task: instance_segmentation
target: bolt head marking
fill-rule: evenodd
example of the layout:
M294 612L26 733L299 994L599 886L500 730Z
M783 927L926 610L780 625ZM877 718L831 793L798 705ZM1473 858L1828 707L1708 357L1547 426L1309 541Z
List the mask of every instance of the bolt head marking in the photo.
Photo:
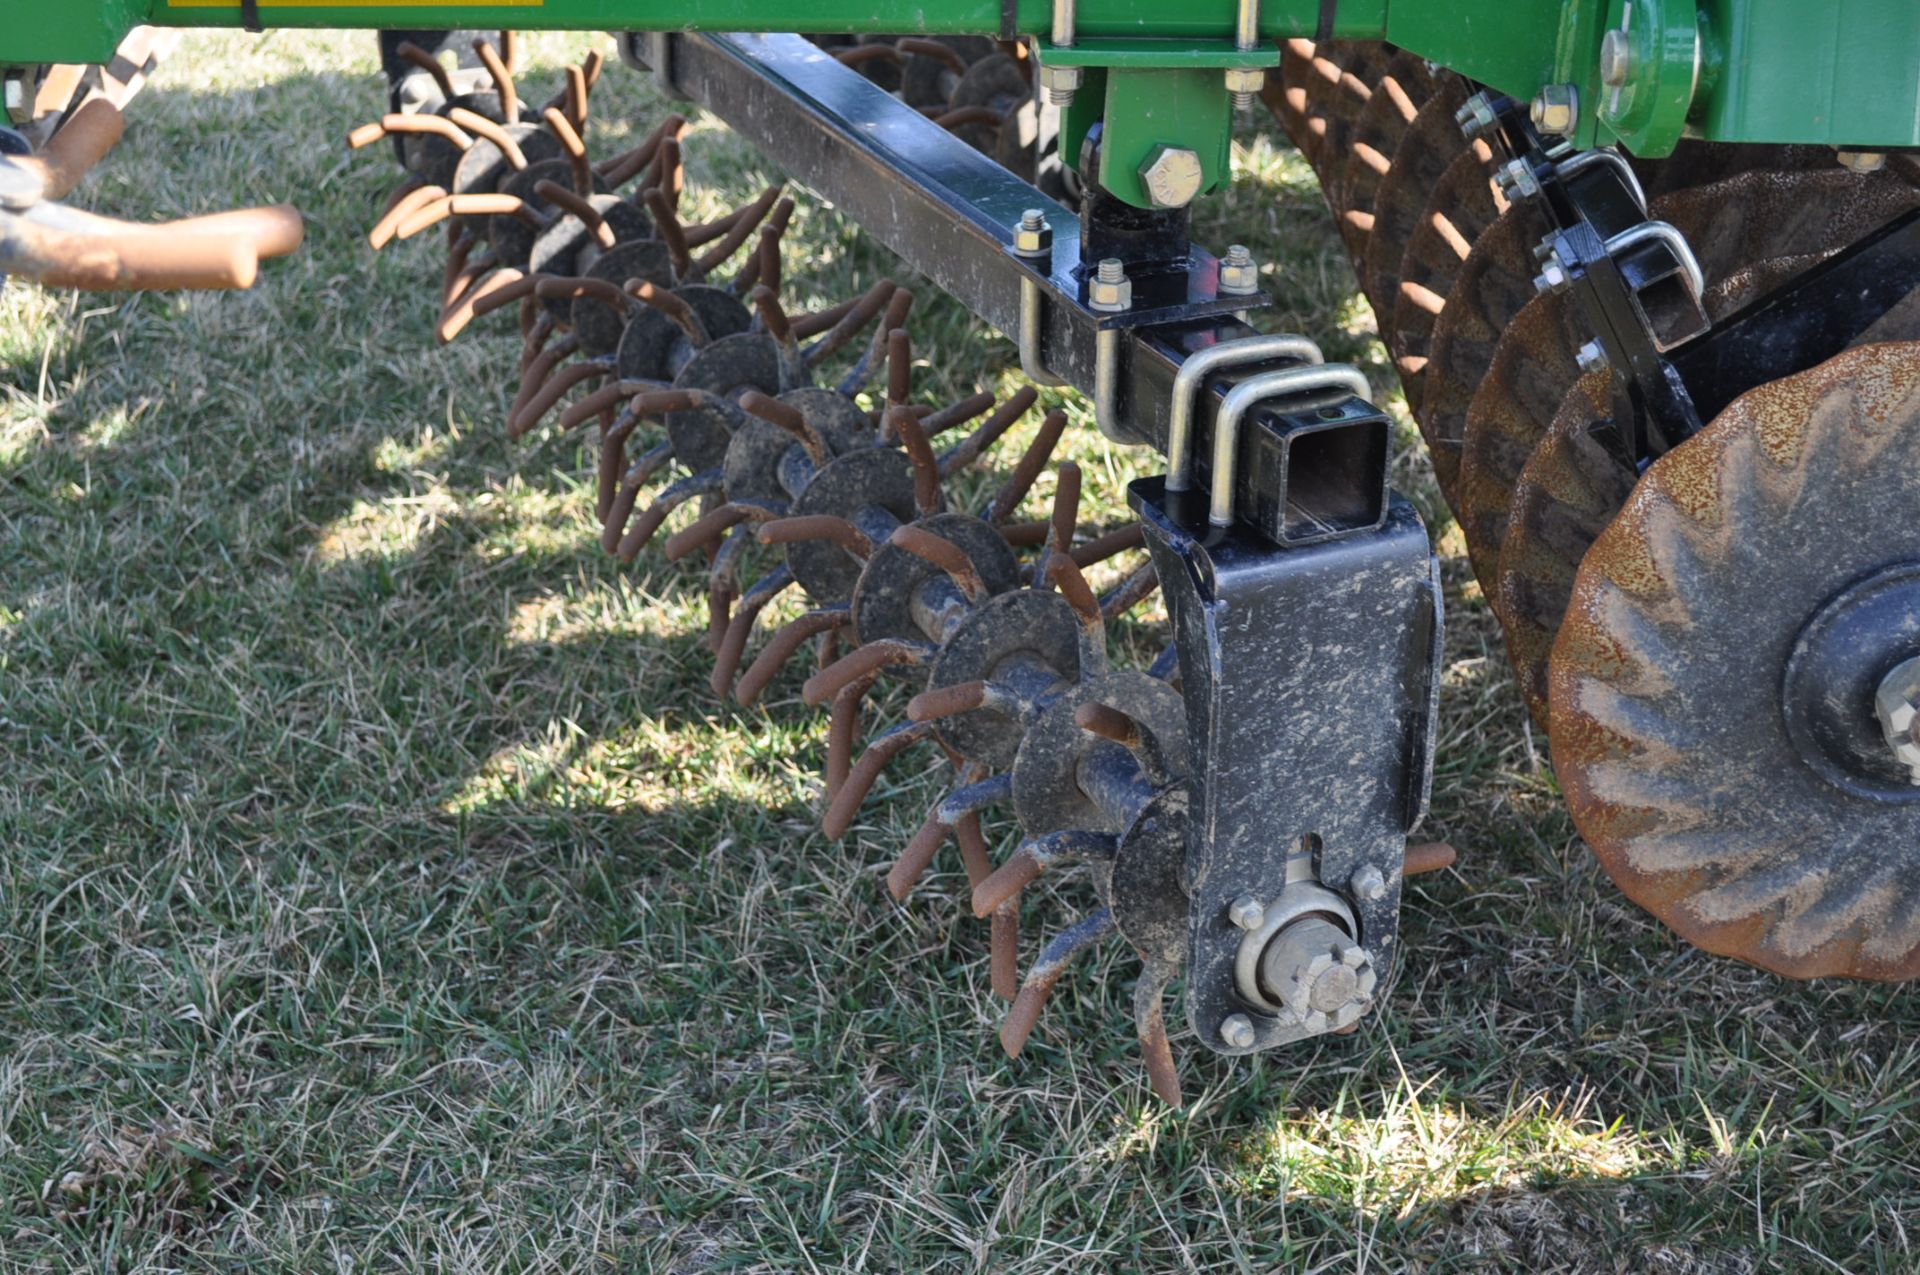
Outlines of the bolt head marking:
M1198 195L1204 179L1203 167L1198 155L1189 148L1158 145L1149 155L1139 170L1139 176L1153 206L1163 208L1184 207Z

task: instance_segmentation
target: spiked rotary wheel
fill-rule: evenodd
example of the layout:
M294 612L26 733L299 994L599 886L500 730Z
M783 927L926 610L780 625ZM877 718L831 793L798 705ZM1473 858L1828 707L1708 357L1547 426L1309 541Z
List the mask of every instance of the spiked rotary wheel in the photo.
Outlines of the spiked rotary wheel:
M1623 891L1695 944L1790 976L1920 977L1920 786L1909 763L1920 755L1914 724L1920 680L1920 500L1912 481L1920 460L1920 346L1904 343L1857 347L1808 372L1749 391L1701 433L1657 462L1584 560L1551 661L1552 758L1580 831Z

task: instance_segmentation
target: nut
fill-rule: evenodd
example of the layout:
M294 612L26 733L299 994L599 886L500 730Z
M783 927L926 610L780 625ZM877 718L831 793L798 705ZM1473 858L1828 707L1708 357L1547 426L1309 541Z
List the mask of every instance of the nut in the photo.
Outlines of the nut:
M1524 159L1517 158L1507 162L1496 171L1495 180L1502 193L1511 201L1516 195L1523 198L1532 198L1539 195L1542 189L1536 174Z
M1050 254L1052 243L1052 231L1041 209L1027 209L1015 229L1013 247L1014 254L1022 256L1044 256Z
M1336 925L1314 917L1288 927L1270 943L1261 960L1262 982L1308 1032L1317 1034L1350 1025L1369 1009L1378 980L1367 952Z
M1915 786L1920 786L1920 656L1897 666L1886 675L1875 693L1875 708L1886 740L1896 759L1908 768Z
M1241 929L1250 931L1258 929L1264 923L1264 910L1260 902L1248 894L1242 894L1234 899L1229 906L1228 917L1232 924Z
M1383 876L1377 867L1370 865L1361 868L1352 875L1349 884L1355 896L1365 901L1377 901L1386 895L1387 886Z
M1163 208L1184 207L1194 199L1200 191L1204 176L1200 159L1194 151L1183 147L1157 145L1139 169L1139 176L1154 207Z
M1070 104L1076 91L1080 88L1083 78L1083 68L1076 66L1043 65L1040 70L1040 85L1046 92L1049 102L1056 106L1064 107Z
M1556 251L1550 254L1544 263L1542 271L1534 280L1536 291L1540 293L1558 293L1565 290L1571 281Z
M1244 1049L1253 1045L1256 1035L1252 1022L1245 1014L1236 1013L1228 1016L1220 1023L1220 1035L1223 1042L1231 1048Z
M1530 113L1533 124L1543 135L1566 136L1574 131L1578 118L1578 96L1574 86L1567 84L1550 84L1543 87L1531 102Z
M1493 110L1489 96L1483 92L1478 92L1469 97L1456 112L1455 118L1464 135L1470 140L1479 138L1494 128L1497 122L1497 116Z
M1841 166L1857 174L1867 174L1880 171L1885 166L1886 156L1883 152L1840 150L1836 152L1836 160Z
M1099 263L1096 275L1089 281L1088 306L1095 311L1114 313L1127 311L1131 306L1131 281L1125 276L1123 264L1116 258L1107 258Z
M1632 50L1629 33L1623 29L1611 29L1603 35L1599 53L1599 66L1602 83L1611 88L1619 88L1625 86L1631 75Z
M1236 67L1225 70L1225 87L1229 93L1235 95L1236 104L1246 103L1246 98L1256 95L1263 90L1266 78L1266 69L1257 67Z
M1218 293L1225 295L1244 295L1256 292L1259 286L1258 263L1245 245L1231 245L1219 266Z
M1609 365L1604 349L1598 340L1589 340L1576 353L1576 362L1581 371L1591 373Z

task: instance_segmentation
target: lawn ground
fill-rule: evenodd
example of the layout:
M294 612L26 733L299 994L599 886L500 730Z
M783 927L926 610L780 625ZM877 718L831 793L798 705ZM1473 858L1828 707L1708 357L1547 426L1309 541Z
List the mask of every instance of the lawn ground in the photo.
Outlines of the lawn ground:
M1788 982L1687 949L1616 894L1573 833L1411 431L1397 478L1430 516L1451 585L1446 713L1431 835L1459 846L1459 866L1410 890L1404 976L1358 1035L1236 1063L1175 1035L1190 1105L1170 1112L1150 1098L1129 1035L1133 959L1114 948L1069 977L1020 1061L998 1052L982 925L961 917L965 878L946 860L906 906L890 901L878 878L940 787L934 760L902 766L840 844L813 828L825 729L789 677L751 711L710 697L700 572L650 553L623 569L594 540L589 439L503 436L517 341L503 315L437 350L429 334L441 251L436 235L373 254L362 237L394 176L384 156L340 141L381 105L370 36L192 37L135 107L127 141L85 187L86 205L141 220L287 197L309 214L310 242L247 295L116 297L0 292L0 1269L11 1271L1242 1271L1913 1272L1920 1205L1914 997L1902 988ZM1242 183L1200 219L1208 241L1252 244L1283 301L1267 325L1312 333L1398 397L1308 168L1269 131L1241 139ZM927 402L1016 382L1012 348L923 287L914 323ZM791 296L824 305L899 267L813 199L786 248ZM754 193L776 170L712 121L695 121L691 203L707 213ZM1105 519L1146 458L1105 447L1077 399L1072 444ZM594 102L601 154L663 111L638 77L613 69ZM1029 937L1086 902L1071 879L1029 902ZM543 37L530 50L536 86L588 43ZM1119 649L1151 654L1152 618Z

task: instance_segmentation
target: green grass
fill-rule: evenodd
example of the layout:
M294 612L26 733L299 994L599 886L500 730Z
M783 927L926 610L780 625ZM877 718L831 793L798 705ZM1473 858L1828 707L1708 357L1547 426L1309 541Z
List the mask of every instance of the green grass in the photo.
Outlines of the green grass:
M1411 434L1398 475L1442 534L1452 625L1433 834L1461 847L1460 866L1410 892L1404 977L1357 1036L1234 1063L1175 1036L1191 1105L1175 1113L1150 1100L1129 1037L1132 958L1109 949L1068 979L1022 1060L1001 1057L981 925L960 916L966 883L949 860L901 907L877 879L938 788L933 759L900 767L842 844L813 830L824 727L788 677L760 710L717 704L707 692L700 576L651 554L622 569L592 542L589 445L569 437L503 438L516 340L497 319L440 350L429 339L438 239L369 253L360 235L393 177L378 153L347 154L339 139L380 103L367 36L194 38L137 105L127 141L85 188L89 205L140 219L290 197L310 214L309 245L244 296L73 297L8 286L0 315L0 1267L8 1270L489 1271L1913 1271L1920 1210L1914 1001L1905 989L1787 982L1686 949L1617 895L1574 837ZM1384 360L1308 170L1294 153L1250 133L1235 194L1201 216L1204 237L1253 244L1283 301L1271 323L1315 334L1387 383ZM1012 348L923 287L915 324L928 400L1014 382ZM823 305L897 266L812 200L788 246L794 296ZM744 197L774 170L705 120L690 141L700 209ZM1076 399L1074 445L1105 517L1145 457L1105 449ZM659 114L639 78L614 71L595 100L603 149ZM1071 880L1028 905L1028 941L1086 899ZM537 84L584 41L534 41Z

